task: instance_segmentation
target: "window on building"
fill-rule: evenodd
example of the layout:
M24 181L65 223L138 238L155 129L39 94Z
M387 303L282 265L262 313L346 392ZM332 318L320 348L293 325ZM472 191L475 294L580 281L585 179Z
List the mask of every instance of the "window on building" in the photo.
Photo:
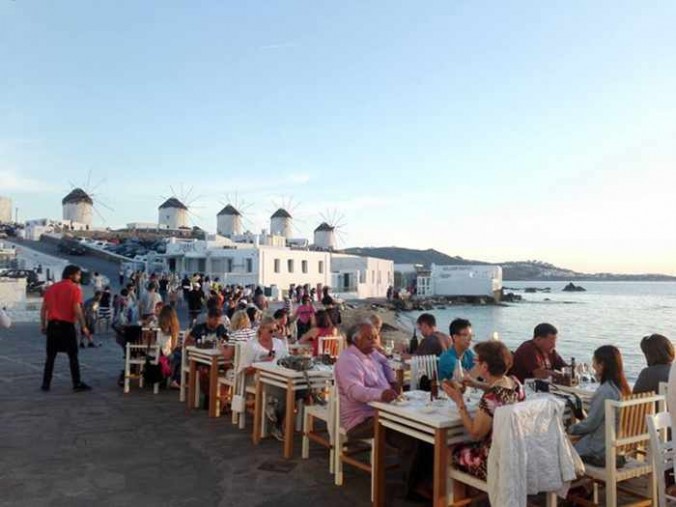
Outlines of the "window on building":
M375 282L375 270L371 270L371 284L374 284Z
M366 283L366 271L361 271L360 269L359 274L359 283L361 284Z
M247 258L246 261L246 269L248 273L254 272L253 271L253 261L251 258Z
M307 260L302 260L301 263L301 267L302 273L307 273L308 271L308 264Z
M293 273L294 271L294 260L292 259L288 259L287 262L287 269L289 273Z
M276 273L280 273L281 269L281 263L280 259L274 259L274 272Z
M382 279L381 272L379 269L377 276L377 283L380 284L382 283Z
M319 261L318 264L318 272L321 274L323 274L324 270L324 263L323 261Z
M233 270L233 259L231 258L227 258L226 261L226 270L225 272L231 273Z

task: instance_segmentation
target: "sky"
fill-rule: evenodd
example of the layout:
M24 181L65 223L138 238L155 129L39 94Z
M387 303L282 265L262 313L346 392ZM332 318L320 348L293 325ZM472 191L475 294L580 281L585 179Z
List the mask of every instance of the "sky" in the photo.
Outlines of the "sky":
M397 246L437 250L467 258L497 262L536 259L587 272L676 273L676 236L672 222L676 214L676 2L626 1L341 1L238 2L165 0L98 2L79 0L0 0L0 195L11 197L22 219L61 216L60 199L76 185L94 193L98 227L157 221L157 206L173 193L189 202L193 224L215 232L217 212L229 201L243 209L246 227L256 232L269 226L268 217L282 204L294 215L295 236L309 237L325 215L340 223L340 246Z

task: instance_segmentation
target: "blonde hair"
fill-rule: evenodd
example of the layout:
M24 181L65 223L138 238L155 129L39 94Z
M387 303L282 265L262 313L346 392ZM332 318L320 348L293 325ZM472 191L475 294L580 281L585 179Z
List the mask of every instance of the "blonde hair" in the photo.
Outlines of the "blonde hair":
M368 319L371 323L376 329L376 330L380 331L383 325L383 319L379 315L374 313L370 315Z
M277 324L277 320L270 316L266 316L264 317L263 317L257 329L257 337L260 337L260 333L263 328L267 326L276 326Z
M162 331L171 335L172 339L177 340L180 330L180 323L176 312L174 308L168 305L162 307L158 317L158 326Z
M243 329L251 328L251 322L246 311L244 310L238 310L233 314L230 327L231 331L235 331Z

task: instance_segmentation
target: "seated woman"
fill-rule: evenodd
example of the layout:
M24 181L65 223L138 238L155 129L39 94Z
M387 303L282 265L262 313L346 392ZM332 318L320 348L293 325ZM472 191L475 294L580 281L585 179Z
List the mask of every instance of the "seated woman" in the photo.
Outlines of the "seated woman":
M179 388L181 360L180 355L180 348L175 356L175 351L177 348L180 329L180 325L178 317L174 308L170 306L163 306L158 317L157 344L159 345L161 356L160 361L168 361L171 371L171 388Z
M288 356L288 350L284 341L274 337L277 327L275 319L271 317L264 317L259 325L256 338L249 340L244 346L241 353L241 357L237 374L246 374L246 383L249 385L253 383L253 375L255 371L251 364L258 362L275 362L279 359ZM285 410L285 389L273 386L266 386L268 404L264 411L272 426L271 433L279 440L283 440L283 425Z
M300 337L299 343L304 344L312 344L313 356L318 356L319 338L338 335L338 331L330 319L329 314L326 310L319 310L315 316L315 325Z
M251 327L251 323L248 315L245 310L238 310L233 315L230 324L230 330L229 337L231 341L248 341L256 336L256 332Z
M493 417L495 410L501 406L516 403L525 399L525 392L523 387L515 377L505 376L511 365L511 354L505 345L498 341L488 341L476 344L474 350L476 354L475 359L477 373L485 380L487 385L480 402L478 410L474 418L470 417L463 398L463 394L452 381L447 381L442 384L444 390L457 405L464 427L472 438L479 441L466 444L461 444L455 447L452 452L452 458L454 466L483 480L486 478L488 456L491 444Z
M605 345L596 349L593 356L593 367L600 385L592 398L588 415L585 419L569 428L569 434L582 437L574 445L582 460L593 465L602 466L605 462L605 400L619 401L624 396L629 395L631 391L624 375L622 355L618 349L611 345Z
M659 391L659 382L668 382L670 369L674 359L674 348L670 340L664 336L659 334L653 334L642 338L640 345L641 349L645 355L648 366L641 371L633 389L633 393L654 392L656 395Z

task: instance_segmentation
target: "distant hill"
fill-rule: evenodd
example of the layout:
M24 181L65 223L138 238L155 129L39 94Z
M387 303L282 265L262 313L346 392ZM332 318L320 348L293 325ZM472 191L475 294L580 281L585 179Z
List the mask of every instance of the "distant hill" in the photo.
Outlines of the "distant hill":
M604 273L589 274L558 267L548 263L536 260L527 261L510 261L497 264L503 267L503 280L508 281L563 281L586 280L611 281L676 281L676 277L662 274L637 274L633 275ZM467 259L457 256L450 256L434 249L420 250L395 247L365 247L345 249L345 253L367 256L392 260L396 264L420 264L427 268L432 264L445 265L493 264L488 262Z

